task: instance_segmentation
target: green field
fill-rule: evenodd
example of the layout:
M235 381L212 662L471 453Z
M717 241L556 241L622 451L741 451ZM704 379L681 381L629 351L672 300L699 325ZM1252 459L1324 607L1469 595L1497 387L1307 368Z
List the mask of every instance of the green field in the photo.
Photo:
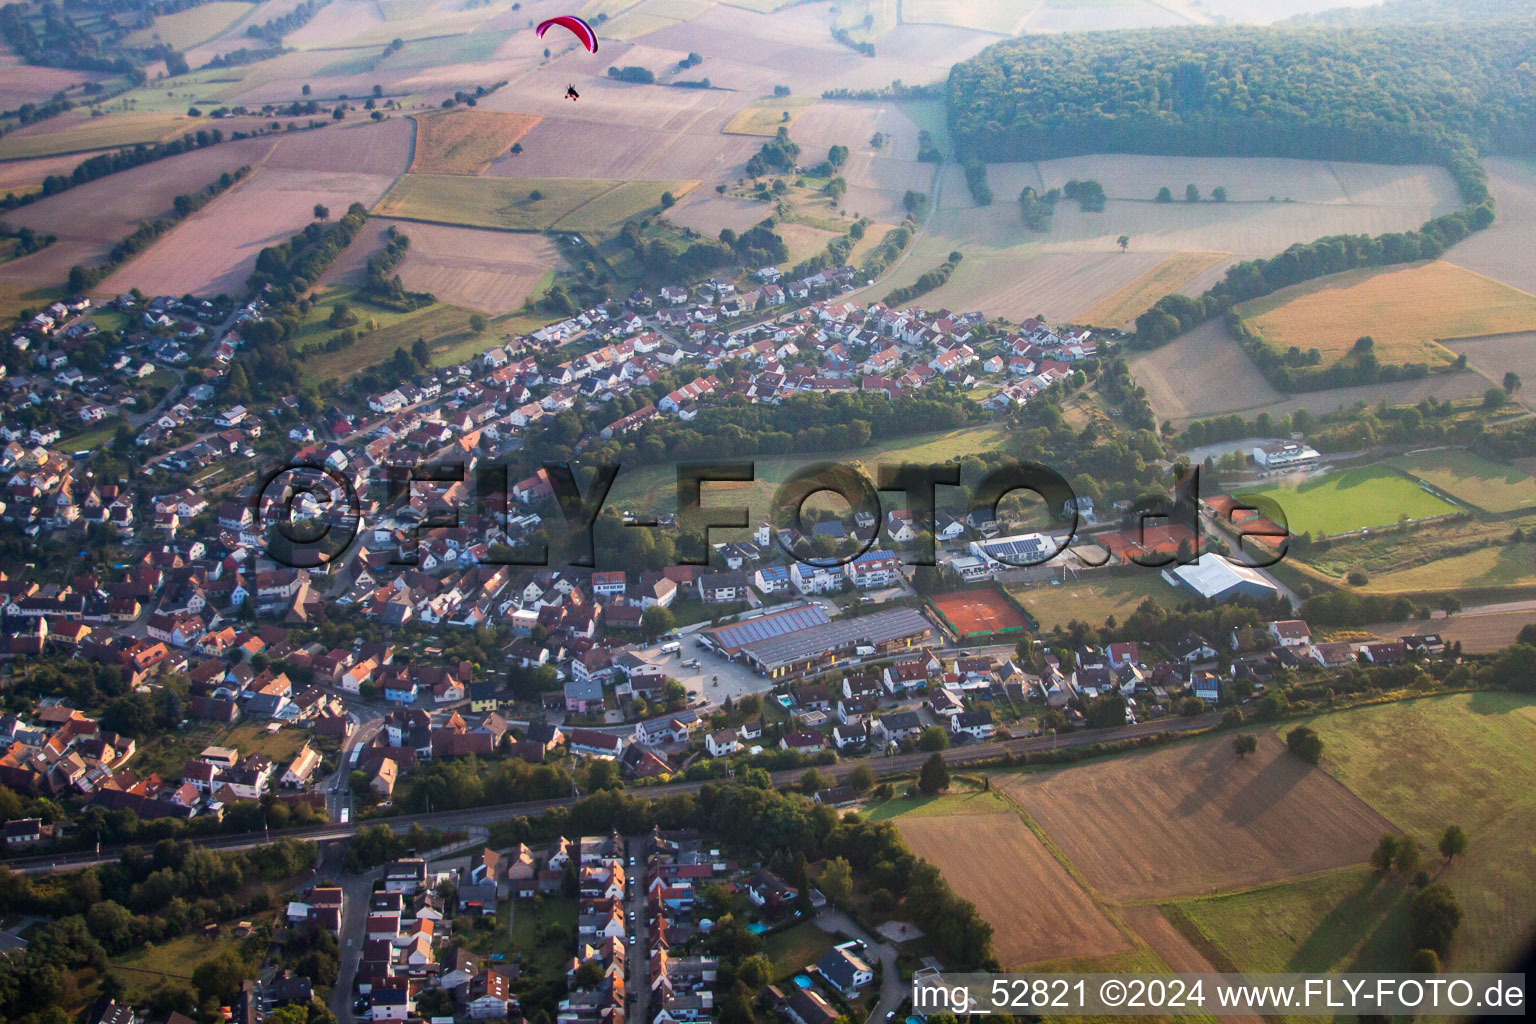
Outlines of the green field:
M360 322L352 328L361 332L371 318L377 329L362 333L353 345L334 352L318 352L302 360L304 372L319 379L342 379L391 358L398 346L409 350L416 338L423 338L433 353L433 365L445 365L450 361L458 361L489 346L469 329L467 310L441 302L405 313L375 307L359 299L356 288L332 285L317 294L309 314L288 342L296 352L310 345L321 344L338 331L326 323L335 302L348 302ZM439 357L447 350L457 357L449 361Z
M779 127L791 127L795 119L815 102L814 97L802 96L769 97L759 98L750 106L737 113L720 131L725 134L749 135L770 137L775 136Z
M1409 955L1404 884L1395 879L1385 879L1366 868L1351 867L1238 893L1181 901L1164 910L1175 923L1181 915L1243 972L1325 972L1333 970L1375 971L1399 969Z
M0 159L8 160L78 152L164 140L180 132L201 126L202 122L182 114L164 113L125 113L108 115L74 123L55 131L38 134L11 133L0 140Z
M1364 589L1369 592L1387 594L1410 593L1431 593L1452 590L1474 590L1496 588L1516 588L1536 585L1536 543L1505 544L1495 542L1488 547L1396 571L1386 572L1372 577Z
M1536 853L1536 698L1505 693L1483 692L1406 701L1321 716L1308 722L1324 740L1322 767L1418 842L1424 850L1426 870L1453 887L1463 910L1463 922L1451 954L1452 967L1468 970L1498 970L1531 934L1536 914L1536 877L1529 868ZM1445 868L1435 848L1440 834L1452 823L1465 828L1470 840L1467 855Z
M709 484L704 491L705 506L749 506L753 523L769 518L775 489L789 476L814 462L831 461L855 467L873 480L877 462L941 463L956 460L972 453L999 449L1006 437L1006 428L998 424L956 430L918 434L851 451L844 450L758 458L755 462L755 481L750 484ZM662 512L675 511L676 468L672 463L627 469L620 473L608 500L615 509Z
M1492 513L1505 513L1536 506L1536 480L1525 472L1462 450L1439 450L1394 458L1387 463L1425 482L1460 501Z
M235 725L217 744L238 749L242 755L259 752L283 766L298 754L310 737L307 731L292 727L285 727L273 733L267 733L264 723L251 722Z
M936 797L897 797L869 808L862 816L868 820L884 820L904 816L916 817L990 813L1013 813L1016 809L1006 798L992 790L971 792L951 793Z
M373 211L376 215L515 231L541 231L553 228L582 231L612 230L628 219L660 207L662 192L669 191L680 198L698 184L692 181L660 181L628 182L612 179L516 179L435 174L407 174L382 198Z
M1328 535L1393 524L1403 517L1418 519L1454 512L1455 506L1427 492L1412 481L1385 467L1369 467L1328 474L1296 483L1277 484L1237 492L1238 497L1261 496L1272 498L1282 508L1292 532Z
M232 939L206 939L201 936L186 935L157 945L147 944L109 962L111 971L124 982L131 999L142 1000L168 980L186 985L199 966L226 951L239 953L237 945Z
M1066 582L1055 587L1041 582L1028 587L1013 585L1006 588L1037 621L1042 632L1066 628L1073 619L1100 627L1110 615L1123 622L1148 597L1166 606L1178 605L1185 598L1164 581L1156 569L1141 569L1133 574L1092 582Z

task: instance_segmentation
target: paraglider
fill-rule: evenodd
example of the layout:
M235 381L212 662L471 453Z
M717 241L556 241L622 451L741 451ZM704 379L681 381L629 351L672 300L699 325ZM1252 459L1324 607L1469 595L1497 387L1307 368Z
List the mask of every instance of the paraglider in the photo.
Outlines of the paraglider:
M598 39L591 25L580 17L566 15L551 18L539 24L536 29L537 36L542 39L549 28L557 26L565 28L574 34L589 53L596 53L598 49Z
M579 93L575 90L574 85L568 85L566 97L574 101L579 99Z

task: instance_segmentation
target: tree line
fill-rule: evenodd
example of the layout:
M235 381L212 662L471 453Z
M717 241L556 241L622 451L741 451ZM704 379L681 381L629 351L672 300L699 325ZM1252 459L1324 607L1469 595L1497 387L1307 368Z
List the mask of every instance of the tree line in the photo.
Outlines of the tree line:
M400 277L391 273L405 259L410 242L407 235L392 225L385 233L386 242L383 248L368 259L362 296L370 303L400 312L408 312L430 305L437 300L431 292L414 292L404 289Z

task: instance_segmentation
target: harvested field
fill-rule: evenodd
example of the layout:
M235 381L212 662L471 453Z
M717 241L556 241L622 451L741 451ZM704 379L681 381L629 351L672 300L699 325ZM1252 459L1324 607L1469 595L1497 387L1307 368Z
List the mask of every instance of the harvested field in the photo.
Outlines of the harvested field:
M1074 314L1122 288L1132 280L1162 260L1160 253L1049 253L959 248L965 257L944 286L922 295L920 302L927 307L981 312L1018 321L1043 313L1050 321L1066 321ZM927 237L917 241L907 262L874 290L876 299L896 286L909 284L923 273L944 261L952 246L946 239ZM858 208L861 213L872 215L868 209Z
M1031 816L1095 889L1115 899L1140 900L1251 885L1364 861L1389 823L1322 771L1291 755L1274 733L1262 731L1257 753L1238 759L1227 736L1034 776L1001 775L996 783Z
M60 240L42 251L6 265L6 278L24 284L62 286L72 264L93 265L102 262L112 245L135 230L139 222L171 215L174 196L195 191L244 164L256 165L275 142L269 137L221 144L111 175L7 213L7 223L57 233Z
M1191 19L1171 9L1172 3L1156 3L1150 0L1047 0L1035 8L1025 22L1024 30L1036 33L1052 33L1132 28L1147 28L1191 24Z
M369 206L382 195L392 182L388 176L317 171L295 171L263 166L246 181L197 212L99 285L104 292L121 292L137 287L150 294L240 294L262 248L281 242L313 220L313 205L323 203L338 217L353 201Z
M697 189L666 213L666 220L679 227L691 228L709 237L715 237L724 228L729 228L739 233L759 223L771 213L771 208L758 201L718 195L711 189Z
M406 119L396 118L377 123L366 122L283 135L279 144L264 163L267 167L328 172L394 176L405 172L410 157L412 126Z
M1491 337L1473 338L1447 342L1446 347L1458 354L1465 354L1471 367L1491 383L1501 384L1506 373L1514 370L1525 381L1536 381L1536 332L1524 332ZM1515 400L1529 404L1536 395L1536 390L1528 395L1522 390L1512 396Z
M500 177L573 177L588 176L618 178L724 178L735 175L761 143L749 136L720 136L717 123L725 114L710 112L707 117L701 115L695 128L667 130L622 119L596 126L590 121L549 114L522 139L523 153L500 155L487 170L488 175ZM587 90L581 102L587 102Z
M1114 293L1073 317L1074 322L1119 329L1129 324L1164 296L1185 288L1191 279L1227 261L1230 253L1182 252L1171 256Z
M779 127L793 127L797 117L816 102L815 97L803 96L769 97L760 99L734 116L721 131L725 134L774 137Z
M1283 511L1292 532L1330 535L1393 524L1403 516L1418 519L1455 512L1456 506L1430 493L1402 475L1382 466L1372 466L1314 476L1293 476L1265 486L1234 491L1236 497L1263 496L1277 503Z
M1004 969L1055 959L1105 956L1129 951L1132 946L1018 817L1010 814L903 816L895 819L904 840L913 853L935 865L960 895L971 902L994 929L994 950Z
M254 3L217 0L187 10L156 16L150 28L137 30L124 39L126 45L148 47L160 42L178 51L183 51L217 36L239 19L257 9Z
M526 299L535 294L543 280L565 263L554 243L543 235L503 232L449 226L400 222L395 225L410 238L410 248L398 271L406 289L432 292L440 301L494 315L507 313L521 307ZM391 222L379 221L381 229L389 227Z
M1487 654L1501 650L1513 644L1524 627L1536 621L1536 609L1498 610L1464 612L1439 620L1412 627L1411 633L1437 631L1447 643L1461 642L1464 652L1471 654ZM1407 635L1405 632L1387 635Z
M1238 412L1250 417L1265 411L1276 417L1304 408L1318 415L1350 407L1359 400L1373 405L1382 400L1399 405L1413 405L1428 397L1452 401L1482 395L1489 381L1475 373L1436 373L1421 379L1283 395L1273 388L1232 338L1221 319L1211 319L1162 347L1132 356L1130 363L1135 380L1147 389L1148 398L1159 419L1171 419L1179 428L1196 419Z
M1028 627L1028 620L1015 604L997 590L989 588L931 595L930 600L943 619L963 638L1021 632Z
M539 120L538 116L465 108L413 115L417 128L414 158L410 168L413 173L433 173L475 175L482 173L492 161L506 153Z
M901 8L902 22L912 24L930 23L968 28L1010 37L1020 32L1034 9L1013 0L905 0Z
M1356 339L1368 334L1375 340L1374 352L1382 363L1422 362L1434 366L1453 362L1454 356L1439 340L1536 330L1536 297L1442 260L1389 269L1366 268L1332 275L1286 288L1266 297L1239 304L1235 309L1269 346L1282 352L1295 345L1303 351L1318 349L1327 365L1349 353Z
M46 156L28 159L0 162L0 194L12 193L21 194L40 190L43 180L51 175L69 176L80 163L106 150L88 153Z
M1443 449L1397 457L1386 463L1429 484L1460 501L1488 512L1503 513L1536 506L1536 480L1522 469L1492 461L1464 450Z
M559 219L617 186L618 182L605 179L513 179L415 174L403 176L373 211L381 216L511 230L537 231L549 228Z
M1536 262L1529 257L1536 245L1536 161L1489 156L1482 161L1488 173L1490 188L1497 204L1497 217L1490 227L1467 238L1445 253L1443 259L1536 295Z
M14 110L24 104L45 101L58 92L72 90L87 82L104 82L111 76L99 73L70 69L18 64L0 68L0 110Z

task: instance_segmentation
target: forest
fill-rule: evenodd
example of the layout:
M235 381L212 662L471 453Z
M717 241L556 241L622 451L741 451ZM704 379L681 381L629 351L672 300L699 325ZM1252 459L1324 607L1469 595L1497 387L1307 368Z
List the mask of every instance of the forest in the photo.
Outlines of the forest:
M1340 159L1392 163L1433 162L1449 166L1467 204L1475 207L1488 197L1476 152L1528 152L1536 135L1536 80L1528 60L1536 39L1536 15L1504 22L1288 29L1239 27L1139 30L1024 37L997 44L951 70L947 93L947 117L960 155L994 161L1041 160L1098 152Z

